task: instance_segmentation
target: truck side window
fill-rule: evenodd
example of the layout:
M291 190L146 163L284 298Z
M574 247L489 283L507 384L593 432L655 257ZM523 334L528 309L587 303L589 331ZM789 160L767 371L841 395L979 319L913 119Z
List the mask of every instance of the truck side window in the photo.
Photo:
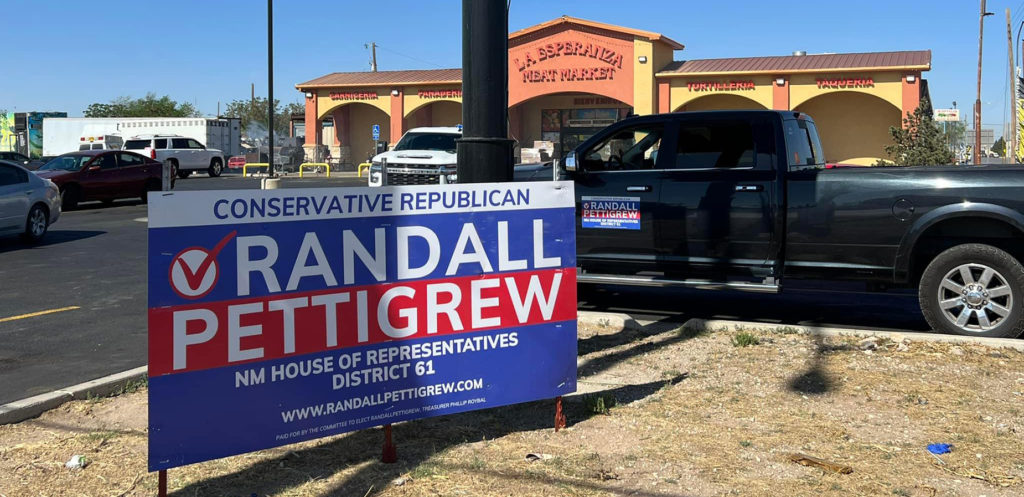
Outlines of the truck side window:
M616 131L583 154L583 168L588 171L649 170L654 168L664 132L664 125L660 123L653 123L624 128Z
M187 139L171 139L171 147L174 149L187 149L189 148Z
M755 143L753 128L749 122L731 122L693 123L681 122L676 157L673 165L673 169L723 169L752 168L756 165L760 155L764 155L767 150L759 150Z
M167 147L167 139L155 139L154 142L154 148L157 149L166 149Z
M786 134L787 147L789 151L790 169L799 169L823 166L825 162L821 154L820 144L817 140L817 134L813 124L804 120L788 120L783 123Z

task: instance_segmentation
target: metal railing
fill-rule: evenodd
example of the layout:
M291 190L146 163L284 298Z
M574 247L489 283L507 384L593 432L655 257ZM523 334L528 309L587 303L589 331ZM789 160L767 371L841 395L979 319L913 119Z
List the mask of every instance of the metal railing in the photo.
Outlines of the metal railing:
M371 168L372 164L368 162L365 162L358 165L357 173L358 177L362 177L363 175L364 170L368 170L367 171Z
M304 168L308 167L311 168L324 168L326 172L326 177L330 178L330 165L326 163L303 163L299 165L299 177L302 178L304 174Z
M243 169L242 173L243 177L248 175L246 170L251 167L254 168L260 168L260 167L269 169L269 163L245 163L242 168Z

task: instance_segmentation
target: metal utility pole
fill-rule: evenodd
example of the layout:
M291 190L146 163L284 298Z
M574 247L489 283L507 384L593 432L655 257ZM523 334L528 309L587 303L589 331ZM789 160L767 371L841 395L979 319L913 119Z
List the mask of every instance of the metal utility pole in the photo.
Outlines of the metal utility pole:
M267 149L267 157L269 160L267 168L267 176L274 177L273 168L273 0L266 0L266 91L267 95L266 100L267 117L269 118L269 124L266 131L269 141Z
M376 45L375 41L370 43L371 53L371 72L378 72L378 68L376 54Z
M985 16L994 15L986 10L986 0L980 0L979 31L979 50L977 80L977 96L975 104L974 119L975 138L974 149L974 164L977 165L981 164L981 106L982 108L981 95L982 61L983 45L983 24Z
M457 141L457 171L459 183L507 182L512 180L513 166L512 147L514 142L508 136L508 13L506 0L463 0L463 137Z
M1014 48L1012 33L1011 18L1011 13L1008 7L1006 11L1007 29L1008 45L1009 75L1011 127L1011 132L1006 145L1004 156L1004 162L1013 163L1017 146L1017 125L1016 102L1016 78Z

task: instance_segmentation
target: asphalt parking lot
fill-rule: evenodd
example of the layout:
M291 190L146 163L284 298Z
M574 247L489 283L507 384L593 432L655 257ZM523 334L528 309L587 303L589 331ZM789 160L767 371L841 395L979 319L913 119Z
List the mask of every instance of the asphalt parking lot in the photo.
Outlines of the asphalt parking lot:
M140 201L119 201L108 207L98 203L83 204L78 210L65 213L40 245L28 246L15 237L0 240L0 351L0 404L144 365L147 360L146 268L147 240L147 209ZM844 291L796 290L777 296L615 288L581 292L580 309L626 312L640 319L681 320L697 317L811 325L921 331L927 329L912 294L867 294ZM259 179L233 175L214 178L198 175L177 182L175 191L259 188ZM331 178L284 178L282 188L344 187L365 185L365 180L350 175Z

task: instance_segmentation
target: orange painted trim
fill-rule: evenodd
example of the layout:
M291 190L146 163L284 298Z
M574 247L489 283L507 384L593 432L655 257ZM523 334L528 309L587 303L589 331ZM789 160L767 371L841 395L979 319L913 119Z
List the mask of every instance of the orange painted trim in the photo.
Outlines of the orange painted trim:
M666 81L658 82L657 89L658 92L657 97L657 105L658 113L667 113L671 111L671 102L670 83Z
M404 88L396 88L397 96L392 92L391 97L390 130L390 139L391 143L396 143L402 136L404 132Z
M901 78L902 82L901 88L902 98L902 116L905 118L914 112L920 106L920 73L915 73L909 76L914 76L914 82L907 82L907 74Z
M784 84L779 86L774 79L771 82L773 90L773 110L790 110L790 83L788 79L784 79Z
M685 46L680 43L659 33L629 28L582 19L569 16L562 16L553 20L516 31L509 35L510 40L543 30L550 27L565 24L575 24L583 26L645 38L652 41L657 41L665 43L676 50L683 50Z
M836 73L873 72L925 71L930 70L930 65L924 65L922 66L890 66L868 67L830 68L792 70L735 71L682 72L660 72L655 74L655 78L665 78L707 76L750 75L774 75Z

